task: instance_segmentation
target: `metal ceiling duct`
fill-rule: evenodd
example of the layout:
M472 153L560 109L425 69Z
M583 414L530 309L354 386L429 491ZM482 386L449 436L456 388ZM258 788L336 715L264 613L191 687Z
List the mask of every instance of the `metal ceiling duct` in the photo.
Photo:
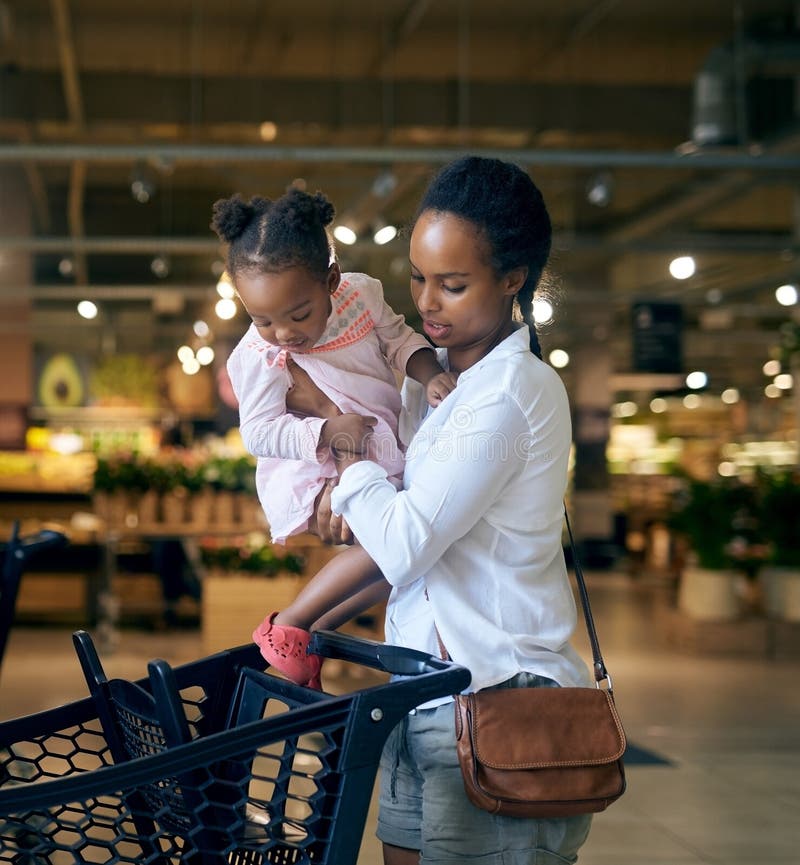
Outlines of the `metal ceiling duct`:
M797 79L800 72L800 33L795 31L778 35L750 36L728 42L713 49L695 79L693 93L692 141L699 147L745 145L780 133L799 115L795 92Z

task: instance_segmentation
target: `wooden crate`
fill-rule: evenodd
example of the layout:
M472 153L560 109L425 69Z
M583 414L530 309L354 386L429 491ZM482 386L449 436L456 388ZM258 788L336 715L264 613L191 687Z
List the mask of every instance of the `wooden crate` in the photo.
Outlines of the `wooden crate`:
M250 642L253 630L267 614L285 607L294 599L305 581L305 577L287 574L265 577L247 574L211 572L204 577L202 589L201 628L203 654L208 654L224 649Z

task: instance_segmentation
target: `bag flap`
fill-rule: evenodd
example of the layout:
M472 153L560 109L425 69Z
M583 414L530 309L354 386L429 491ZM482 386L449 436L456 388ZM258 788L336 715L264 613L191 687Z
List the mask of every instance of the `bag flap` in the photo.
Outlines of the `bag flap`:
M476 756L484 765L499 769L515 769L599 765L613 762L621 758L626 744L624 731L610 691L586 687L566 687L562 688L528 688L487 690L458 699L469 699L471 729Z

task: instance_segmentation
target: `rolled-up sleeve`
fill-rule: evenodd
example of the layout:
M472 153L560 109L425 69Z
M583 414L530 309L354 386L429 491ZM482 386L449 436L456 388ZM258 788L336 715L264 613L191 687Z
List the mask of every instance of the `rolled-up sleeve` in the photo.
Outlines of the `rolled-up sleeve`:
M415 447L422 447L425 452L414 463L413 478L404 490L397 491L378 465L362 461L345 469L332 496L333 509L344 516L358 540L381 569L387 580L397 586L408 584L429 570L448 547L465 534L486 514L518 471L525 451L516 445L528 435L528 424L520 408L505 395L499 394L478 408L470 408L469 424L454 411L449 421L435 431L432 440L422 443L419 438L427 433L425 424L408 448L412 455Z

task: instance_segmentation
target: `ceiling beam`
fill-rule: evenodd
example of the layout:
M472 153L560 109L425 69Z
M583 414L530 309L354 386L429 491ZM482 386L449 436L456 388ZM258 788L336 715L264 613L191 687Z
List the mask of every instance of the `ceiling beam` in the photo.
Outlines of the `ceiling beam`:
M57 41L64 95L69 121L79 135L85 131L85 117L68 0L51 0L50 4ZM67 216L71 235L74 241L80 240L84 235L83 209L87 168L86 160L75 160L70 167ZM85 255L74 246L73 251L74 278L77 285L85 285L88 281L88 267Z
M49 233L51 229L51 218L47 187L38 164L26 159L22 164L29 188L33 208L37 225L42 232ZM24 124L14 133L19 141L31 143L31 136L28 124Z
M51 10L54 23L60 63L62 84L68 117L79 128L83 127L85 120L84 110L73 38L68 0L50 0Z
M753 180L751 173L739 172L730 172L721 177L708 178L697 182L688 189L683 185L667 199L655 205L652 202L626 219L624 223L608 233L607 239L612 242L625 242L653 234L672 224L692 217L740 194L752 186Z
M277 124L279 131L298 127L325 128L361 136L364 128L384 129L387 93L391 96L391 130L458 129L462 118L465 82L456 77L440 80L403 80L372 78L338 78L331 75L304 78L152 75L137 73L82 71L80 81L86 116L94 122L197 124L252 123L256 132L265 118ZM530 82L469 80L466 92L470 129L528 131L607 136L618 142L622 135L643 141L676 144L688 137L692 90L684 84L655 84L647 88L625 83ZM0 69L3 98L0 104L0 120L63 121L65 113L62 79L53 72L9 71Z
M608 249L612 252L626 251L648 253L684 251L690 248L694 251L749 255L756 253L787 252L797 247L800 241L792 235L784 233L766 234L762 232L701 232L690 234L663 234L657 237L610 242L601 234L593 234L586 232L554 231L553 248L562 251ZM209 233L209 237L179 236L96 236L75 238L54 236L0 235L0 251L9 250L39 254L52 254L76 250L82 253L109 255L127 255L163 253L174 255L218 254L223 248L223 244ZM372 242L364 240L346 248L348 254L367 248L373 248ZM359 212L365 227L378 210L370 205L367 210ZM350 213L345 209L343 217Z
M84 210L85 182L87 170L87 164L85 160L75 160L70 167L67 212L73 258L74 280L77 285L85 285L88 281L88 266L85 253L79 246L85 235L84 224Z
M390 30L381 47L379 55L371 65L368 72L382 76L391 75L397 50L414 32L420 24L430 4L430 0L409 0L403 14Z
M389 146L374 147L340 146L324 147L302 146L187 144L118 144L22 143L18 144L0 144L0 163L19 163L26 160L56 164L82 159L89 162L124 163L139 160L165 160L171 163L196 163L288 162L384 164L388 162L445 163L465 155L464 147L411 147ZM610 150L545 148L535 149L469 148L469 154L498 158L541 167L682 169L691 171L737 169L759 172L800 172L800 154L786 154L735 152L697 152L686 155L669 151Z

